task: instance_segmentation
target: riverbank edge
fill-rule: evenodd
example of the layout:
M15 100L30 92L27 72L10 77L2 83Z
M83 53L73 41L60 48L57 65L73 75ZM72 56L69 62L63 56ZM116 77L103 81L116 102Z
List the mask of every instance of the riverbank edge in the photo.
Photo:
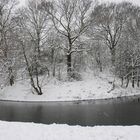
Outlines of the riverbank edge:
M140 132L140 126L135 125L133 126L98 126L90 127L74 126L70 126L66 124L52 124L48 125L42 124L29 123L13 122L0 121L0 139L3 140L9 140L9 138L12 140L30 140L32 139L37 140L41 139L54 140L58 140L62 139L69 140L78 140L76 139L83 140L87 140L85 139L92 140L97 140L101 139L106 140L111 140L126 139L124 140L140 139L140 135L139 130ZM20 132L19 130L20 127Z
M9 99L0 99L1 103L2 101L9 102L21 102L25 103L23 102L32 103L67 103L71 102L72 103L87 102L102 101L107 101L121 99L131 99L129 98L134 99L138 99L139 102L140 100L140 94L135 95L134 93L134 95L122 96L108 98L104 98L94 99L80 99L82 100L79 99L75 100L77 99L69 100L51 100L53 101L49 100L42 100L44 101L36 100L19 100L13 99L15 100Z

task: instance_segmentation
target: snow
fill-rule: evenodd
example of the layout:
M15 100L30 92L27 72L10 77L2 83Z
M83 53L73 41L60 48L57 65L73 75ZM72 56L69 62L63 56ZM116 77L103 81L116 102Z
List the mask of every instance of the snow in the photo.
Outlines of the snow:
M5 100L24 101L65 101L82 100L99 99L114 98L126 96L131 96L140 94L140 92L139 88L134 88L136 89L130 88L132 87L124 88L120 87L119 84L116 84L116 89L108 93L108 91L110 91L113 85L108 82L114 80L110 77L105 75L100 75L100 77L98 76L90 76L83 79L85 80L81 81L65 82L61 82L55 79L51 80L44 85L43 88L44 94L40 96L38 95L33 94L31 91L30 83L26 80L27 81L19 81L13 86L8 86L0 90L0 100Z
M101 126L89 127L73 126L53 124L49 125L39 124L29 123L9 122L0 121L0 140L46 140L139 140L140 138L140 126Z
M115 90L108 93L112 87L109 81L113 81L113 78L103 74L103 75L93 76L95 77L89 76L85 76L83 81L64 82L53 79L45 83L43 87L44 94L40 96L32 94L30 84L28 80L24 81L19 81L14 84L14 86L8 86L4 88L0 89L0 100L26 101L64 101L83 100L100 99L111 98L115 98L125 96L131 96L140 94L138 87L134 89L130 87L126 88L122 88L117 80ZM99 126L89 127L75 126L71 126L64 124L50 124L50 125L30 123L10 122L0 121L0 140L38 140L131 140L140 139L140 126Z

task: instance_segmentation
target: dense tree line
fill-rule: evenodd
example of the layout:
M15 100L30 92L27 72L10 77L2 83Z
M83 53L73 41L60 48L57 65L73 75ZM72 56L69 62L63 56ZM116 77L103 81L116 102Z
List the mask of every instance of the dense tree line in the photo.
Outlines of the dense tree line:
M140 7L136 6L129 2L115 3L98 3L97 1L89 0L59 0L55 1L39 0L29 0L27 5L23 7L18 7L18 2L15 0L0 0L0 66L1 86L4 86L8 84L13 85L16 79L25 78L30 79L31 85L33 89L33 93L37 93L39 95L43 95L42 86L42 80L44 76L49 77L54 77L60 80L82 80L82 73L89 69L92 71L97 70L101 72L107 69L111 69L116 77L120 78L122 85L127 87L131 81L132 87L139 86L140 80Z

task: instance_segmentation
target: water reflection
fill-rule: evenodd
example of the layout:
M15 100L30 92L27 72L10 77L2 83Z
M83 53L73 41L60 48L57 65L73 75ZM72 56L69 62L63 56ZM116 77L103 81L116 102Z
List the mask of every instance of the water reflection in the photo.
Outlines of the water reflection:
M56 102L50 103L51 102L46 103L42 103L10 102L0 101L0 120L15 121L31 122L42 123L50 124L53 123L58 123L62 124L66 123L72 125L86 125L90 126L97 125L135 125L140 124L140 102L138 101L138 97L129 98L116 99L108 100L91 101L81 102L64 102L60 103Z

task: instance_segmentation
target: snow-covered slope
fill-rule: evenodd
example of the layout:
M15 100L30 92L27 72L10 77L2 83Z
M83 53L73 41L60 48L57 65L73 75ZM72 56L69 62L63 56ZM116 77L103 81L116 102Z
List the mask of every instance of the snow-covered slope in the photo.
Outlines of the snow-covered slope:
M107 92L111 90L112 86L113 85L108 82L107 78L103 78L103 76L99 78L100 77L96 76L92 78L84 79L83 81L67 82L59 82L56 80L54 80L48 83L44 86L43 87L44 94L40 96L36 95L31 92L30 83L27 81L22 82L18 82L13 86L8 86L5 88L0 90L0 100L6 100L25 101L65 101L82 100L97 99L114 98L124 96L128 96L140 94L140 90L139 89L125 88L121 88L120 86L116 85L115 90L114 90L110 92Z
M129 126L125 127L121 126L104 126L86 127L76 126L60 125L54 124L48 125L29 123L24 123L10 122L6 122L0 121L0 140L140 140L140 126Z

